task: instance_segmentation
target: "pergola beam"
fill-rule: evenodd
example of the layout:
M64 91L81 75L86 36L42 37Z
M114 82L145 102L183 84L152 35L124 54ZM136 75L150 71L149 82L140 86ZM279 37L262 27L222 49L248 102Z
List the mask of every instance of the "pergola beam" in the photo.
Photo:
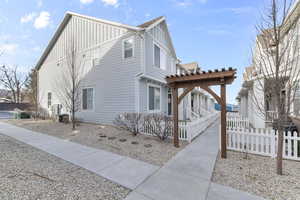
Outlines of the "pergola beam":
M210 88L206 86L201 87L200 85L200 87L206 91L213 96L220 105L221 105L222 101L222 99Z
M221 76L225 78L228 77L232 77L235 73L235 71L233 70L229 70L227 71L222 71L206 73L187 74L177 75L168 76L167 78L169 83L171 83L175 81L177 83L184 81L188 81L203 80L217 79L221 77Z
M198 87L205 86L207 87L212 86L219 85L223 83L224 82L226 84L231 84L234 80L234 78L227 78L222 82L220 81L220 77L219 79L207 80L200 80L190 81L174 83L175 82L169 83L167 84L171 85L172 83L173 87L182 88Z

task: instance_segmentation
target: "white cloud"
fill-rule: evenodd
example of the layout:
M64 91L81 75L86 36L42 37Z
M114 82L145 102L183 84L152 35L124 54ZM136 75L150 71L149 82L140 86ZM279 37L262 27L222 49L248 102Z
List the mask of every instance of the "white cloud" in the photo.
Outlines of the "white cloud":
M118 0L100 0L106 5L117 7L119 6L119 4Z
M37 7L39 8L43 6L43 1L41 0L37 0Z
M146 13L145 16L147 18L151 17L151 14L150 13Z
M81 0L79 1L83 4L89 4L95 1L93 0Z
M40 50L42 49L38 46L36 46L31 49L36 52L42 51Z
M3 42L4 42L11 38L11 35L7 34L2 34L4 35L0 35L0 41Z
M43 12L40 12L39 16L35 19L34 23L34 27L37 29L42 29L47 27L50 23L50 13L45 11L41 11Z
M18 45L16 44L10 43L12 44L0 44L0 48L1 52L5 53L6 54L14 54L16 51L18 47Z
M27 23L31 21L33 21L33 20L36 16L37 14L33 12L31 13L30 13L26 15L21 17L20 22L23 23Z
M192 3L188 1L184 1L180 2L177 2L176 5L182 7L187 7L192 5Z
M192 6L193 4L198 3L204 4L207 3L208 0L179 0L181 1L176 0L175 3L176 6L183 7L185 8L186 7Z

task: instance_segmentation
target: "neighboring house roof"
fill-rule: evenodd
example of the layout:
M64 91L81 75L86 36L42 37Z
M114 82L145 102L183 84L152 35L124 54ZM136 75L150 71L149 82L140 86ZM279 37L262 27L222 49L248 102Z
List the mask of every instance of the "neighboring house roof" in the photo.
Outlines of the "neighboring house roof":
M254 70L255 70L253 66L250 66L245 68L245 72L243 73L243 77L245 81L251 80L249 79L252 77Z
M300 1L298 0L294 3L294 4L287 16L283 24L279 25L278 29L279 28L283 34L282 33L282 37L289 32L289 31L295 24L299 19L300 15ZM262 33L257 36L257 39L259 43L263 45L264 48L269 47L266 45L272 45L271 41L272 35L274 31L273 28L268 29L262 30Z
M191 72L189 71L193 71L200 70L199 66L197 62L192 62L190 63L182 64L178 64L179 67L185 70Z
M62 22L61 22L53 36L48 45L44 51L42 55L38 61L35 67L38 71L48 55L55 44L60 35L71 18L73 16L75 16L98 22L105 23L125 28L135 31L142 31L150 29L154 26L164 21L165 21L165 17L161 16L159 17L144 23L138 26L135 26L127 25L111 21L97 18L79 14L77 13L71 12L67 11L69 12L66 12L65 16ZM167 29L167 33L171 41L171 45L172 51L176 58L176 53L168 30Z

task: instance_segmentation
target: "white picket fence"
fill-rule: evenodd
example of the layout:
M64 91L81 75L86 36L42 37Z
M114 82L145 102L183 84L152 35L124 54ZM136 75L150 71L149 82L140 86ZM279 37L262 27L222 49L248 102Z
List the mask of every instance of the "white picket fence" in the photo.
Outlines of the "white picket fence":
M267 156L276 157L277 151L277 136L275 131L271 129L255 129L227 128L227 149L237 151L248 153L250 153ZM294 160L300 161L300 134L295 131L293 132L289 131L285 133L284 137L283 156L284 158Z
M248 118L240 116L238 113L227 113L227 127L232 128L250 128L250 123Z
M209 127L212 123L216 121L219 115L217 112L215 112L208 115L206 116L190 122L188 121L181 121L180 120L178 129L179 138L180 140L184 140L190 142L196 137ZM141 133L147 135L152 135L153 137L153 127L145 125L144 125L142 129ZM174 131L170 130L169 135L170 138L174 137L173 136L173 132Z

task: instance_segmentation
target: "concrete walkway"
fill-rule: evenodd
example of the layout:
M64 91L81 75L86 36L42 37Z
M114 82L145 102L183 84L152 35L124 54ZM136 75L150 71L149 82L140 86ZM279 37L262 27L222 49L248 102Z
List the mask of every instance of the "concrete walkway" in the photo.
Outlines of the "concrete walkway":
M35 132L8 124L0 122L0 133L9 136L34 147L41 150L77 165L95 173L114 182L132 190L134 190L139 185L148 177L158 170L159 167L143 162L109 152L85 146L75 143L44 134Z
M204 133L174 157L164 166L140 185L131 193L127 196L126 200L262 200L262 198L224 186L217 184L211 182L211 179L215 163L218 153L218 123L215 123L212 127L208 128Z

